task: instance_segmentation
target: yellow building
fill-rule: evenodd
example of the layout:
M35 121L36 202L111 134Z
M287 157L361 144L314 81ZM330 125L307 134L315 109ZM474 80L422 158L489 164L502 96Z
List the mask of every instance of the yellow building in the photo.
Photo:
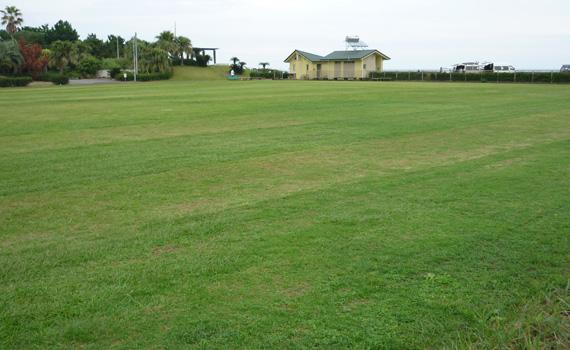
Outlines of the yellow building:
M321 56L298 50L295 50L292 54L288 56L285 62L290 64L290 79L356 79L367 78L370 72L379 72L383 70L383 62L391 58L376 50L335 51L326 56Z

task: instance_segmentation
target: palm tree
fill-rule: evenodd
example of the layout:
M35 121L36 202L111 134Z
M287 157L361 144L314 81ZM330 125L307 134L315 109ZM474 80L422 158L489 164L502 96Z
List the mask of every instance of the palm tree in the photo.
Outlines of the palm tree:
M191 41L188 37L180 36L176 38L176 42L180 56L181 60L181 65L185 64L184 63L184 54L186 54L188 58L192 53L193 48L192 45Z
M163 72L167 70L170 66L170 61L168 56L168 52L160 48L156 47L150 47L143 50L141 56L141 67L143 71L148 72Z
M23 23L22 12L14 6L7 6L4 10L0 10L2 14L2 25L6 25L6 31L11 34L13 34L17 31L19 26Z
M258 64L263 67L262 68L264 71L268 65L269 67L270 63L266 62L262 62Z
M239 58L235 57L233 57L229 60L233 62L233 65L236 65L239 60Z
M14 74L18 73L21 67L24 62L24 60L20 52L18 44L13 40L8 41L0 42L0 72L4 69L11 70Z
M155 38L159 41L171 42L174 42L175 38L173 33L169 31L163 31Z
M177 45L175 41L175 37L173 33L169 31L163 31L155 38L158 39L158 40L156 44L159 48L168 52L170 56L170 57L174 57L178 56L178 52Z
M57 41L52 44L50 58L51 63L56 66L59 70L62 75L65 68L71 63L75 62L76 54L76 49L73 43L68 41Z

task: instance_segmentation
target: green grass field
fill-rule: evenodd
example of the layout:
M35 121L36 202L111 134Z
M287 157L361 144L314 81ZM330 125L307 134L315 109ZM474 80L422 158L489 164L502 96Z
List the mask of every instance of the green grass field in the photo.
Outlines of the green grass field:
M169 82L100 86L0 89L0 349L35 348L350 348L568 348L570 342L570 86L485 84L328 82Z

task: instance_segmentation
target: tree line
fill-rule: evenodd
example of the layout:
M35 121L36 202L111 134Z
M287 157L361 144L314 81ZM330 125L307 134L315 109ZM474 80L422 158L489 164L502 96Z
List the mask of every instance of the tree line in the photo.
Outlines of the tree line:
M110 70L112 75L117 74L123 70L132 68L134 38L127 39L117 35L109 35L104 40L91 33L81 40L76 29L68 21L60 20L51 26L46 24L38 27L24 26L24 19L21 11L14 6L7 6L1 13L1 24L5 29L0 30L0 74L9 76L28 75L35 79L50 71L75 77L92 77L101 69ZM192 46L191 40L184 36L175 36L171 31L162 31L153 42L137 39L139 73L161 73L169 71L173 65L207 66L211 58Z

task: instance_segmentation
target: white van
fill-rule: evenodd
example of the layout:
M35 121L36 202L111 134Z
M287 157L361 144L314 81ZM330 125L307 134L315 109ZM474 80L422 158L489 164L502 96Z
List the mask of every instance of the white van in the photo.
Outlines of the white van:
M487 72L502 73L515 73L516 71L515 67L511 65L506 64L494 63L488 63L490 64L486 64L483 68L483 70Z
M479 62L467 62L463 63L457 64L453 66L453 72L466 73L475 73L480 72L480 66Z

